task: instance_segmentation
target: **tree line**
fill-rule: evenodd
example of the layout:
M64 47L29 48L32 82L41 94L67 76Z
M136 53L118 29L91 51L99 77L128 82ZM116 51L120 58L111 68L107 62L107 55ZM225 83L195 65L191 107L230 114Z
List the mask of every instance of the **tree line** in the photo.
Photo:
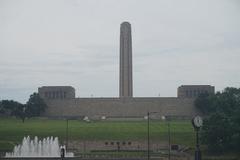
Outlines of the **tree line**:
M23 104L16 101L10 100L1 100L0 103L0 115L5 116L14 116L21 119L22 121L23 122L24 122L26 118L34 117L39 116L44 112L47 106L45 102L43 100L39 95L38 93L33 93L30 97L26 104Z
M233 88L227 87L222 92L218 92L215 94L210 95L208 94L202 94L195 100L195 104L198 109L205 115L203 126L201 132L201 142L207 145L209 152L221 153L231 151L235 151L240 152L240 88Z

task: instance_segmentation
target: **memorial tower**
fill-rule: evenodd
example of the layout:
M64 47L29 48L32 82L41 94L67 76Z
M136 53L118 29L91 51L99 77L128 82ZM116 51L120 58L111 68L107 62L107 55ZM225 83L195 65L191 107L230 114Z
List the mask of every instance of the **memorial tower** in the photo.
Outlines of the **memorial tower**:
M119 85L120 97L132 97L133 95L133 89L132 70L132 45L131 28L131 24L128 22L124 22L121 24L120 31L120 80Z

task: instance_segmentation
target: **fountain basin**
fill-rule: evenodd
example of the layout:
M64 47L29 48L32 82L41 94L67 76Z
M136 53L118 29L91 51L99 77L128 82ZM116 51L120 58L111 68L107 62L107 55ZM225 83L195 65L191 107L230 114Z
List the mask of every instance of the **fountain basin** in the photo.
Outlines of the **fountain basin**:
M51 157L52 158L58 158L58 160L61 156L61 149L63 148L65 152L64 153L65 157L74 157L74 154L70 152L66 152L66 150L65 146L63 146L59 145L58 137L52 138L54 137L50 137L44 138L41 140L37 139L39 138L35 136L33 140L31 140L29 136L23 138L22 144L16 145L13 150L13 152L7 152L5 156L7 158L21 158L21 157L25 159L31 157L35 159L39 157L41 159L45 157L47 158Z

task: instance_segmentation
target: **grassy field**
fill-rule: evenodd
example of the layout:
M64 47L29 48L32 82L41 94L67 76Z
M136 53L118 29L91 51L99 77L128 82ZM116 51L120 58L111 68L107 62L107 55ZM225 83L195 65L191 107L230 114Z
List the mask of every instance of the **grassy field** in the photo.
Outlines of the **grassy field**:
M132 140L147 140L147 121L129 121L125 122L121 121L93 121L88 123L86 122L75 120L69 120L69 139L72 140ZM21 120L13 118L0 118L0 151L12 151L14 145L22 141L23 137L28 135L32 137L36 136L40 137L55 136L59 137L60 141L64 141L66 137L66 120L52 120L39 118L33 119L29 119L24 123L21 122ZM191 121L170 121L171 137L171 144L180 144L188 146L194 148L195 141L194 137L194 131L190 122ZM162 121L150 121L150 139L153 140L167 141L168 136L167 132L168 130L167 123ZM234 153L231 155L226 155L214 157L203 156L205 157L202 159L216 160L218 159L225 160L235 159L233 157L239 157L239 154ZM116 154L129 154L133 155L136 154L138 155L142 153L113 153Z
M75 120L69 120L69 139L72 140L146 140L147 136L147 121L137 121L139 122L131 121L125 122L121 121L115 122L111 121L98 121L86 122ZM62 120L36 119L27 119L23 124L20 119L10 118L0 118L0 150L11 150L15 144L21 142L22 138L27 135L32 136L44 137L51 136L58 136L61 142L65 139L66 135L66 121ZM195 145L194 144L194 131L190 122L191 121L170 121L171 139L171 143L180 144L191 146ZM150 121L150 140L156 140L167 141L168 136L167 132L168 130L167 123L162 121Z

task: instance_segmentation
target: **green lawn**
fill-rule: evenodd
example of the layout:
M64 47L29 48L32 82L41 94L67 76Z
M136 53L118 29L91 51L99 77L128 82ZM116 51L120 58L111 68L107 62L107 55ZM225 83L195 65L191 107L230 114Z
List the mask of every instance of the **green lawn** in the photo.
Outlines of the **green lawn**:
M69 139L72 140L146 140L147 136L147 121L132 122L130 121L126 122L100 121L90 122L86 122L75 120L69 120ZM0 118L0 150L8 150L13 148L13 145L20 142L25 135L42 137L53 136L58 136L61 142L65 139L66 135L66 120L33 119L27 119L23 124L20 119L10 118ZM181 144L190 146L194 146L194 131L190 122L191 121L170 121L171 137L171 143ZM150 121L150 140L156 140L167 141L168 136L167 133L167 123L162 121Z

